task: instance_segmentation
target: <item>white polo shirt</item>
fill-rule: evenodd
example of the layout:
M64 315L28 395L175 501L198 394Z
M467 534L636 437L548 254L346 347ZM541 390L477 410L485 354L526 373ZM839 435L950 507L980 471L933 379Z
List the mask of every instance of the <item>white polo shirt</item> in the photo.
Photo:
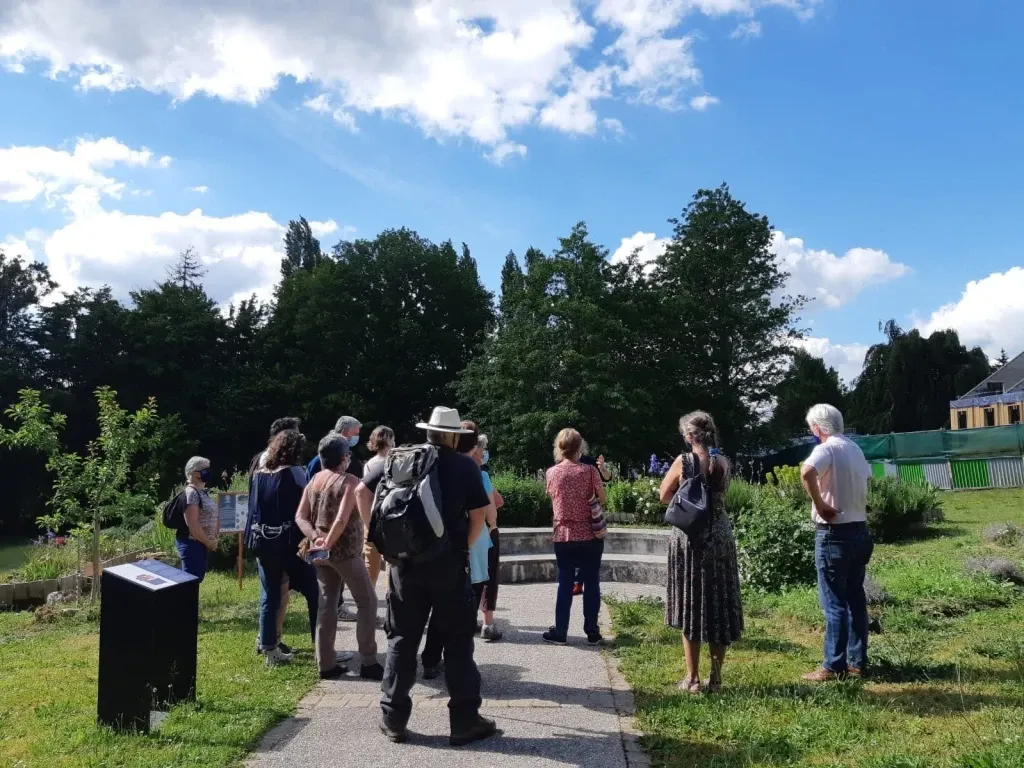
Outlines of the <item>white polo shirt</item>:
M871 476L871 469L858 445L844 436L830 436L827 440L814 448L804 465L813 466L817 472L822 498L826 503L839 510L840 514L831 520L826 520L820 516L812 503L812 518L815 523L826 523L836 525L866 521L866 505L868 484Z

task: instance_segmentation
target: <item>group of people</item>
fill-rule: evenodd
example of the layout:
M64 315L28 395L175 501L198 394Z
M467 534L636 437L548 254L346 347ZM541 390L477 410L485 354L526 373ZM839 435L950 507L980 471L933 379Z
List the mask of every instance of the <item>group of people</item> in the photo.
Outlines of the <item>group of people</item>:
M303 465L305 442L298 419L279 419L272 424L269 444L252 458L245 542L256 555L261 587L258 648L270 666L291 661L293 651L281 641L289 590L305 597L320 678L337 679L348 671L334 647L338 617L355 619L361 678L381 680L381 731L394 742L404 742L412 707L410 692L417 678L420 641L427 635L421 658L425 679L444 675L450 698L451 744L464 745L496 734L495 722L481 716L480 676L473 658L474 636L493 642L503 639L493 620L497 602L500 543L497 515L504 502L487 475L488 442L473 422L462 420L454 409L438 407L420 428L436 451L441 516L448 536L445 551L427 562L396 561L388 565L388 599L384 626L388 639L386 663L379 663L376 640L377 608L376 583L385 564L366 534L371 513L395 440L393 430L380 425L370 434L371 459L363 466L353 454L362 424L346 416L319 443L315 459ZM674 527L668 554L666 623L682 632L686 671L678 689L692 694L719 690L727 649L742 636L744 623L736 544L724 502L731 475L730 461L719 451L716 423L708 413L696 410L679 420L684 447L661 482L660 497L667 505L689 478L702 477L710 493L710 524L697 541ZM806 421L818 443L800 473L812 503L820 600L827 620L823 666L804 676L807 681L821 682L862 675L867 665L867 607L862 584L873 547L866 525L866 493L871 471L857 445L843 436L842 413L828 404L811 408ZM582 592L584 631L590 645L603 643L598 622L601 599L600 575L606 529L602 514L608 477L603 458L590 458L581 433L567 427L554 440L554 465L546 473L546 488L553 505L553 545L558 575L554 625L541 636L546 643L566 644L574 594ZM217 507L205 489L210 481L210 461L195 456L186 467L186 527L176 536L183 569L202 579L206 568L206 551L217 548ZM701 646L709 645L711 673L703 683L699 676ZM341 607L346 584L356 608L347 615Z

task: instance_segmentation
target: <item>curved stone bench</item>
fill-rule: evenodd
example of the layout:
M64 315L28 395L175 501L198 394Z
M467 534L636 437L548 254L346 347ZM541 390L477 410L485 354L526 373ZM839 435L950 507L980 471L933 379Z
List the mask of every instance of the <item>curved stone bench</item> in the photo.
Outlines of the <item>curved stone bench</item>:
M662 585L666 584L667 558L670 529L610 528L606 537L601 575L602 581ZM499 582L507 584L541 582L553 582L557 580L557 568L552 544L550 528L501 528L501 552L499 568Z

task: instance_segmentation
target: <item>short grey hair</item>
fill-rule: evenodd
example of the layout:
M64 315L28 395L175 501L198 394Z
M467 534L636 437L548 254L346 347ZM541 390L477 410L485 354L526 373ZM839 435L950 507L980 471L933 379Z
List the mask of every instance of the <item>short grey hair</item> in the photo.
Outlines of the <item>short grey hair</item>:
M318 446L318 456L324 469L328 469L332 470L341 465L345 457L349 455L350 449L347 439L342 436L339 432L330 432L322 438Z
M842 435L844 431L844 421L842 413L834 406L829 404L816 404L809 409L806 416L808 426L817 428L828 436Z
M202 470L209 468L211 464L209 460L206 458L198 456L194 456L189 459L185 466L185 477L186 481L190 481L193 474Z
M486 434L481 433L477 437L477 448L482 452L488 450L488 438Z
M361 422L357 419L351 416L342 416L337 421L334 430L335 432L339 433L352 428L361 428L362 426Z

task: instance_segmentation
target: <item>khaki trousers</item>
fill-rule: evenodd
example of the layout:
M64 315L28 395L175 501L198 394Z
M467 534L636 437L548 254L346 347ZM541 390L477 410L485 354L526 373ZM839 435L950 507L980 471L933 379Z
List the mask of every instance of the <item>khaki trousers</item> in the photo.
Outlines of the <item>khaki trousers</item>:
M335 646L338 618L338 602L343 583L347 584L357 607L356 637L362 665L370 665L378 662L376 637L377 607L378 600L363 558L359 556L338 562L329 560L315 564L320 595L319 596L315 651L319 672L327 672L337 666Z

